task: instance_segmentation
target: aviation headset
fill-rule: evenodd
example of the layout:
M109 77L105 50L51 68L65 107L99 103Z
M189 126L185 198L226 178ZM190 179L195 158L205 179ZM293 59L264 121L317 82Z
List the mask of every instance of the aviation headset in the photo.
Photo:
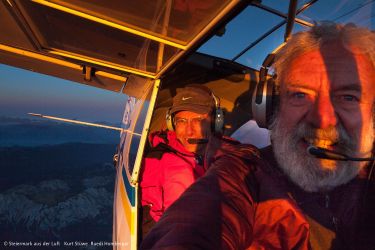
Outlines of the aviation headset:
M203 89L209 93L214 101L215 107L214 106L213 117L212 128L215 133L221 133L223 129L224 123L224 115L222 110L220 106L220 101L219 97L215 96L213 92L207 88L201 88ZM173 113L171 113L171 108L167 109L166 118L167 129L170 131L174 131L173 117Z
M252 99L252 109L253 119L257 122L258 126L264 128L268 128L275 109L278 105L279 97L276 93L276 87L275 83L276 75L271 76L273 77L268 78L269 67L270 68L274 62L276 54L286 43L283 43L271 53L267 55L259 71L259 80L256 86Z

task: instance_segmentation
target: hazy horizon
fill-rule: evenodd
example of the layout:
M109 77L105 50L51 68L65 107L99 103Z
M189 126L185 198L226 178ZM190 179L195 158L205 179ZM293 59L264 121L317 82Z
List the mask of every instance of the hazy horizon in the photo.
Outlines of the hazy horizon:
M99 121L103 121L113 123L120 123L122 118L124 106L127 99L127 95L106 90L100 89L66 80L61 79L1 64L0 65L0 116L24 118L31 117L26 114L30 112L72 119L77 119L90 122Z

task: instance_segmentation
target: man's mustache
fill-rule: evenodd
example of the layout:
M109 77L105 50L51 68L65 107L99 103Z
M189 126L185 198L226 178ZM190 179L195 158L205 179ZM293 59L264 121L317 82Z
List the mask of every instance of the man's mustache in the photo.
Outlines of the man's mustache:
M302 138L306 140L323 140L330 141L335 144L338 150L343 151L342 153L353 153L356 148L357 142L348 135L348 134L341 124L339 124L336 126L331 126L324 129L320 129L314 128L309 125L305 123L297 127L295 134L297 138L301 139Z
M320 129L312 128L312 127L305 124L303 124L297 128L297 135L301 137L315 139L323 140L338 141L342 138L346 138L345 139L349 137L343 128L331 126L325 129Z

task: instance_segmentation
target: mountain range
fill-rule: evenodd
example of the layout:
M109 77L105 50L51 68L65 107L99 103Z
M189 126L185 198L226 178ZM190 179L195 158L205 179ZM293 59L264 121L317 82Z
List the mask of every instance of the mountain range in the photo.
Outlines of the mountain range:
M112 228L112 211L115 174L115 168L112 161L119 139L119 133L115 131L46 121L0 117L0 245L4 242L61 242L60 246L54 249L72 249L72 246L64 246L62 242L111 242ZM75 249L111 249L111 246L76 246ZM16 249L39 249L40 247L21 247Z

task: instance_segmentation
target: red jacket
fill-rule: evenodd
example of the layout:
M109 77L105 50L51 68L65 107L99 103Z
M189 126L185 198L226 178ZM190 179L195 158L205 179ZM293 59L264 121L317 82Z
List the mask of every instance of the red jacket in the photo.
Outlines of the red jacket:
M375 249L375 223L374 219L375 205L373 182L369 182L360 177L325 194L317 193L306 193L290 182L287 177L278 169L271 147L261 153L264 161L258 157L259 152L253 147L244 145L234 146L223 144L216 147L215 151L208 160L213 162L205 176L191 186L170 208L142 242L141 249L231 249L235 250L250 249ZM370 183L372 188L365 188ZM364 201L364 193L367 197Z
M157 132L151 135L151 143L153 147L145 158L143 164L140 184L141 192L141 202L142 206L150 206L150 214L154 221L158 221L165 210L197 179L205 173L203 166L198 164L197 156L190 152L186 151L182 144L177 140L175 132Z

